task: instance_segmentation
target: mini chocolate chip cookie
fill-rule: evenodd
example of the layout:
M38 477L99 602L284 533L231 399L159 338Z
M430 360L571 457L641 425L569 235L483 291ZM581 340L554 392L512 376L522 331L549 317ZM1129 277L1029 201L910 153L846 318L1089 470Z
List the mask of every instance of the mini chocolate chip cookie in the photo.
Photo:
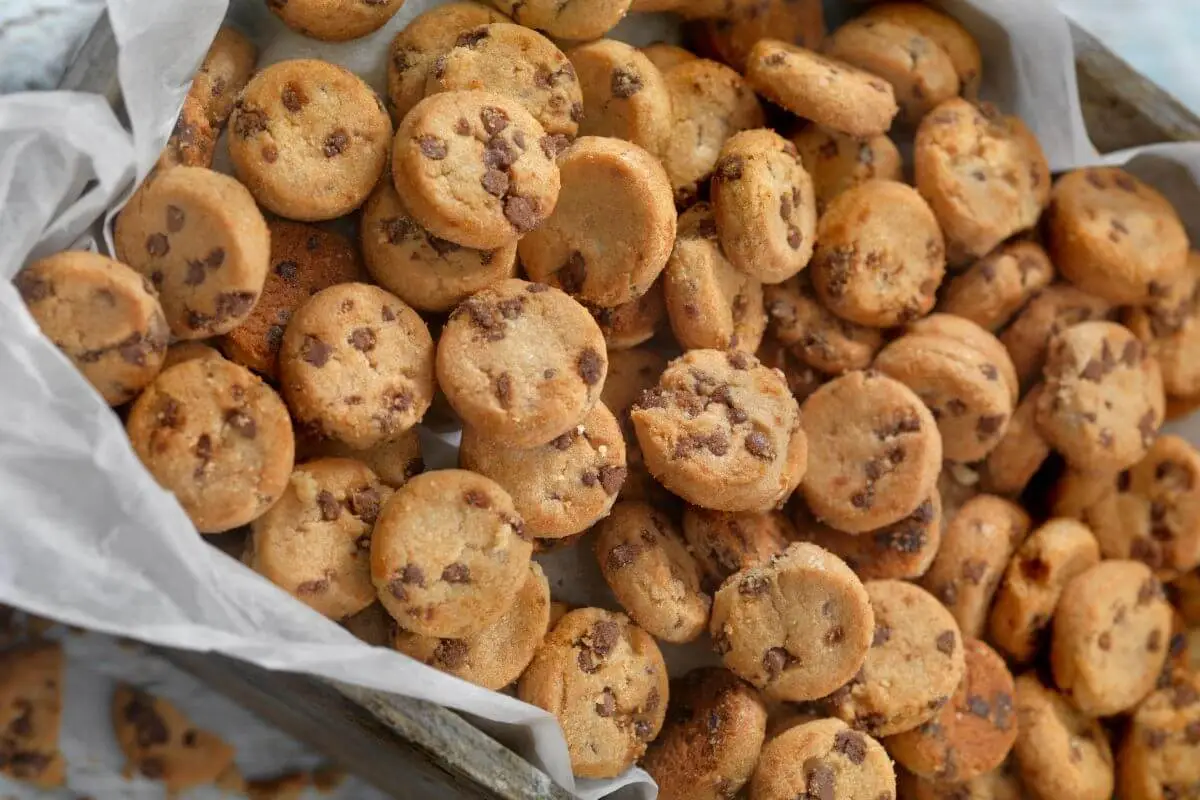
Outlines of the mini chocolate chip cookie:
M761 513L736 513L712 511L688 505L683 512L682 528L689 552L696 560L702 572L702 586L706 592L714 593L730 575L753 566L764 565L785 550L789 542L796 538L792 524L782 512L776 511Z
M588 136L579 138L557 157L562 183L557 207L541 227L523 238L518 246L522 265L531 279L555 285L589 305L611 308L633 300L647 292L667 263L675 239L676 219L669 179L657 160L642 148L618 139Z
M838 374L868 367L882 344L882 333L879 329L853 324L830 312L815 296L808 275L802 274L786 282L764 287L764 298L770 330L775 337L807 365L828 374Z
M420 441L417 430L413 428L397 437L380 443L368 449L355 449L335 439L321 438L315 439L301 438L298 442L298 460L317 458L350 458L360 461L375 473L381 483L392 488L398 488L425 470Z
M729 577L714 597L710 630L716 650L728 668L775 699L798 702L821 698L846 682L861 667L870 645L876 621L864 586L844 562L814 544L796 543L766 564L747 568Z
M1099 721L1082 713L1058 692L1043 685L1035 674L1027 673L1016 678L1015 685L1018 726L1018 735L1013 750L1021 781L1034 796L1067 800L1106 800L1112 797L1114 783L1113 758L1107 735Z
M793 513L797 539L815 544L839 556L862 580L903 579L918 579L927 572L939 550L945 525L940 494L935 490L908 515L899 520L878 529L857 533L846 533L819 522L803 503L795 502Z
M585 778L608 778L617 776L638 760L663 727L669 695L667 668L653 637L629 621L625 615L595 608L585 608L566 613L548 635L518 684L518 698L553 713L563 728L574 775Z
M1106 319L1114 308L1108 302L1065 283L1056 283L1037 293L1004 331L1000 335L1000 341L1008 351L1022 388L1026 389L1041 379L1048 346L1053 336L1071 326L1085 321Z
M289 27L306 36L325 41L342 42L366 36L384 26L402 7L406 0L269 0L266 6Z
M668 318L677 341L686 349L737 349L752 352L760 345L766 325L763 303L764 291L759 280L735 268L727 258L719 243L716 223L712 207L707 202L699 202L683 213L678 219L678 235L664 273L663 285Z
M270 233L250 193L233 178L199 167L178 167L156 173L118 216L114 232L117 258L148 278L156 288L172 333L180 339L196 339L227 332L249 316L261 293L269 265Z
M221 25L194 78L188 95L200 100L208 120L214 130L219 130L227 123L238 96L253 74L257 58L257 48L245 35L228 25Z
M980 471L981 485L988 491L1007 496L1017 496L1023 491L1050 454L1051 448L1039 431L1036 424L1037 406L1044 387L1039 383L1029 391L1017 406L1003 435L989 454Z
M59 741L63 706L64 656L61 646L55 643L40 643L9 649L0 656L0 725L6 733L0 743L0 774L45 789L63 786L66 778L67 764L59 748Z
M1026 304L1032 297L1051 283L1055 276L1055 270L1044 249L1034 241L1016 241L1002 245L947 282L939 304L940 311L967 319L994 333L1004 327Z
M644 53L626 43L610 39L602 39L572 48L567 54L576 72L583 96L584 110L579 129L580 135L610 137L626 140L653 154L659 153L672 133L670 95L662 73Z
M639 297L611 308L594 307L589 309L600 328L610 353L633 348L646 342L655 336L666 317L666 310L662 275Z
M978 44L970 33L954 18L923 4L914 2L888 2L872 6L864 12L863 19L887 20L916 30L946 52L953 64L961 85L963 95L972 100L977 96L982 78L982 55Z
M609 372L604 383L601 400L613 413L621 427L625 442L627 474L618 495L621 500L640 500L658 504L669 501L668 493L648 473L629 413L632 405L642 393L655 385L667 364L667 358L654 350L639 347L628 350L609 351Z
M932 311L945 271L945 250L939 225L926 201L913 189L898 182L876 180L864 182L836 196L819 220L816 247L810 269L817 295L832 312L850 321L873 327L889 327L914 320Z
M14 285L43 334L61 350L109 405L117 406L132 399L158 374L164 362L169 334L168 326L154 289L146 279L127 266L99 254L83 251L67 251L39 260L15 276Z
M805 168L812 178L818 213L823 213L833 199L847 189L872 179L903 181L902 159L897 146L883 134L863 139L847 135L812 123L792 138Z
M1171 686L1154 692L1137 707L1118 754L1118 795L1129 800L1147 800L1172 797L1187 797L1200 783L1200 677L1189 675L1181 678Z
M761 365L756 358L740 351L693 350L671 363L663 373L656 388L645 393L631 409L631 418L649 471L669 489L694 505L721 511L765 511L785 501L804 475L808 445L800 423L800 410L781 375Z
M890 736L910 730L935 717L961 682L965 669L962 637L954 618L931 594L912 584L894 580L868 581L865 586L874 615L874 633L862 668L850 681L828 697L826 702L830 712L855 728L877 736Z
M985 358L998 371L1000 380L1008 390L1012 403L1017 403L1020 393L1020 387L1014 366L1003 344L993 335L971 321L959 316L943 313L934 313L908 324L906 329L908 333L921 335L944 336L982 354Z
M527 448L542 445L574 428L598 401L608 368L604 339L590 313L566 294L547 285L515 280L500 281L463 302L451 315L439 339L437 359L438 385L463 421L496 444Z
M685 27L684 34L690 45L702 55L718 60L729 65L740 72L745 72L749 55L754 45L763 38L771 37L813 49L820 47L826 31L823 4L818 0L755 0L755 2L736 2L728 4L728 13L713 15ZM686 6L678 12L688 17L691 12Z
M618 24L630 10L632 0L578 0L564 4L555 0L489 0L497 7L523 26L543 31L549 36L563 40L586 41L598 39Z
M929 410L915 393L903 384L875 371L852 372L828 382L807 398L803 406L803 426L809 440L808 469L802 487L809 508L820 520L844 532L857 533L874 530L898 521L912 513L934 490L942 465L942 437Z
M194 727L189 718L168 701L123 684L115 692L112 701L112 724L117 743L126 758L126 773L131 775L135 773L152 780L161 781L167 793L171 795L214 782L233 765L235 749L213 733Z
M443 470L421 474L396 491L382 509L371 539L371 577L382 603L402 627L420 635L460 639L478 633L497 621L510 608L524 581L533 545L523 537L523 524L506 492L488 478L462 470Z
M699 59L699 57L687 49L665 42L655 42L639 49L663 74L675 66ZM635 0L635 8L641 2L653 2L657 0ZM659 0L663 2L678 4L681 0Z
M171 490L200 533L218 533L249 523L270 508L284 492L294 464L294 434L286 406L274 390L248 370L222 358L204 358L187 361L161 373L133 404L125 424L132 447L145 467L164 489Z
M768 742L764 748L750 786L750 800L790 800L797 797L820 798L845 798L849 800L881 800L895 797L895 776L890 759L879 742L835 719L821 719L794 727Z
M205 104L190 91L185 97L174 127L155 165L156 169L166 169L177 166L211 168L215 157L217 140L221 132L208 121ZM131 199L131 203L137 200Z
M239 97L230 121L229 150L235 172L261 205L281 216L303 221L329 220L359 208L384 172L393 130L388 114L376 94L362 79L341 66L314 59L301 59L276 63L256 73Z
M195 359L206 358L223 358L222 354L215 348L201 341L181 341L169 346L166 351L162 367L163 371L178 364Z
M1169 396L1191 399L1200 396L1200 361L1197 357L1197 347L1200 342L1200 252L1193 251L1188 258L1188 266L1181 276L1166 286L1165 290L1153 296L1147 304L1126 309L1122 315L1122 321L1146 346L1149 353L1159 364L1163 375L1164 389Z
M767 333L755 354L763 365L782 373L793 395L801 403L827 380L827 376L813 369L798 358L774 336Z
M968 781L953 783L944 783L922 779L902 769L898 776L898 796L915 800L1023 800L1027 797L1016 770L1014 759L1010 758L1000 767Z

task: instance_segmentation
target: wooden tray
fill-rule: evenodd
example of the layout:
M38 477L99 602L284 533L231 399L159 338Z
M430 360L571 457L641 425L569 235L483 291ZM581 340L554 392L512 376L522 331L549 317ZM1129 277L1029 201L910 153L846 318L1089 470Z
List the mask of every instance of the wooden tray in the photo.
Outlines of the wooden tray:
M500 798L504 800L568 800L572 797L544 774L458 714L429 703L299 675L272 672L225 657L184 651L167 651L167 658L251 711L385 791L405 800L446 800L450 798ZM1072 24L1076 67L1084 117L1093 142L1102 153L1157 142L1200 140L1200 119L1167 92L1143 77L1091 35ZM103 94L121 115L122 105L116 70L117 46L106 15L101 16L67 71L59 88Z

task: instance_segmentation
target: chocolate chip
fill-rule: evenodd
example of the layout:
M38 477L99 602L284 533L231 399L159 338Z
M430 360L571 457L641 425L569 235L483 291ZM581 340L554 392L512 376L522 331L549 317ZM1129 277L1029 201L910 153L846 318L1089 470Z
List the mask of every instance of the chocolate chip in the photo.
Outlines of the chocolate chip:
M983 415L978 418L976 426L976 432L977 436L980 440L984 440L993 437L1000 431L1007 419L1006 414L999 414L995 415Z
M577 294L582 290L587 276L586 261L580 251L574 250L555 274L557 279L563 290L571 294Z
M769 579L762 575L754 573L752 573L742 578L738 585L738 590L739 594L749 597L758 597L769 593L771 585Z
M775 452L768 437L760 431L753 431L745 437L745 446L748 452L757 458L767 461L772 461L775 457Z
M302 582L296 586L296 593L299 595L313 595L322 593L328 590L330 586L330 578L324 578Z
M144 776L152 780L157 780L162 778L165 773L165 766L161 758L155 757L149 757L141 760L138 764L138 771Z
M416 585L424 589L426 585L423 571L419 566L412 564L408 564L404 566L399 575L399 580L402 584L409 585L409 584Z
M145 248L148 254L152 257L158 258L166 255L170 250L170 246L169 241L166 235L162 233L154 233L149 236L146 241Z
M503 409L511 408L513 387L512 377L508 372L504 372L495 379L494 394Z
M832 768L820 759L810 758L804 762L804 771L806 787L806 800L835 800L836 795L835 788L836 777Z
M427 158L434 160L442 160L446 158L448 154L448 146L446 142L438 137L429 134L425 134L417 138L417 143L421 153Z
M591 632L592 648L596 653L603 657L607 657L619 641L621 632L617 623L610 620L601 620L594 625Z
M236 409L226 411L225 418L225 423L243 437L249 439L255 439L257 432L257 426L255 420L251 417L244 410Z
M519 233L527 233L537 228L541 223L536 204L529 199L518 195L511 195L505 198L504 216Z
M827 647L833 647L844 641L845 633L842 626L833 626L828 630L823 638L824 642Z
M368 352L374 349L377 343L376 333L369 327L355 328L348 337L347 342L355 349L362 352Z
M796 663L796 659L786 649L779 647L775 647L767 650L762 657L762 664L763 668L767 673L769 679L773 680L789 666Z
M510 179L506 173L496 169L488 169L481 179L481 184L486 192L496 197L503 197L508 191L510 184Z
M433 656L434 661L451 670L460 668L466 664L469 653L469 647L466 642L458 639L441 639L435 649Z
M861 765L865 760L867 753L866 741L861 734L848 730L841 730L835 736L833 750L843 755L855 765Z
M168 729L164 720L157 710L154 699L145 693L136 691L126 705L123 712L124 719L133 725L138 748L146 748L167 743L170 738Z
M947 630L939 634L936 639L936 646L939 651L946 655L953 655L955 648L956 637L953 631Z
M452 584L469 584L471 581L471 575L469 567L465 564L459 562L455 562L444 568L441 577L444 582Z
M876 625L871 643L871 647L877 647L886 644L890 639L892 634L892 630L889 626L883 625Z
M352 491L347 498L347 503L352 514L368 525L373 525L377 520L381 505L381 496L379 491L370 486Z
M584 347L577 359L576 366L578 374L588 386L594 386L603 380L607 366L602 356L593 347Z
M166 210L166 226L169 233L176 233L182 230L185 225L186 219L186 214L184 210L174 205L167 205Z
M627 543L623 543L613 547L609 552L607 559L607 567L611 570L618 570L632 564L642 550L639 545Z
M543 136L539 141L539 145L547 159L555 160L561 152L569 146L570 140L564 135L558 134Z
M221 292L216 297L214 322L222 323L230 319L242 318L251 310L258 298L258 294L251 292Z
M321 368L329 361L333 351L332 347L314 335L306 334L300 349L301 358L307 363L314 367Z
M459 34L455 42L455 47L461 47L469 49L475 49L482 42L489 38L489 32L486 26L481 26L474 29L463 32Z
M232 119L232 127L235 134L244 140L256 134L267 130L269 120L265 112L255 109L247 109L243 106L235 109Z
M287 110L294 113L299 112L308 99L302 89L293 83L288 83L281 92L281 102Z
M341 506L334 495L329 490L321 490L317 495L316 502L321 515L321 519L328 522L337 520L340 516L341 512Z
M789 246L794 250L798 250L803 242L803 238L801 233L797 227L793 225L788 225L787 240Z
M620 68L613 69L611 79L611 94L615 97L624 99L631 97L641 91L644 85L641 76L629 68Z
M602 690L600 702L595 704L595 711L598 716L606 718L614 716L616 708L615 696L610 688L606 687Z
M719 161L714 168L714 178L718 180L727 181L739 180L743 176L744 168L744 159L740 156L727 156Z
M599 473L599 480L601 485L606 493L611 496L617 494L624 482L627 475L627 468L622 466L605 466L600 468Z
M470 507L482 509L487 509L491 507L491 500L481 491L472 489L465 492L463 496L463 501Z
M1137 597L1137 604L1139 607L1149 604L1162 596L1162 586L1156 577L1150 577L1143 582L1139 589Z

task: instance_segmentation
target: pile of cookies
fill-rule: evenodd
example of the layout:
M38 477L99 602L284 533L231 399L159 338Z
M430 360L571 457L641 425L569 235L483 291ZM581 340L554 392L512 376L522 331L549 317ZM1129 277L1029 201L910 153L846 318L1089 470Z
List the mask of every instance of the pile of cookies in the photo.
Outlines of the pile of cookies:
M979 100L980 47L956 20L918 3L879 3L827 35L817 0L530 0L440 4L400 30L389 50L387 104L357 76L324 61L284 61L252 73L253 51L231 31L217 40L158 168L118 217L116 259L68 252L30 266L17 280L34 318L124 417L135 452L205 534L249 526L243 561L295 597L364 638L491 689L506 688L559 717L577 776L611 778L640 761L668 798L777 798L1010 797L1179 798L1200 793L1200 458L1189 442L1158 432L1169 412L1200 401L1200 375L1191 358L1200 326L1200 268L1175 209L1155 190L1117 167L1076 170L1052 181L1041 146L1022 122ZM567 545L590 548L622 611L557 605L535 553ZM400 4L294 0L269 4L288 24L319 38L347 39L383 23ZM676 11L695 53L666 43L639 49L603 36L629 11ZM463 427L459 469L423 473L416 426ZM707 637L720 663L671 682L659 645ZM235 176L208 170L223 125ZM896 144L912 139L910 174Z

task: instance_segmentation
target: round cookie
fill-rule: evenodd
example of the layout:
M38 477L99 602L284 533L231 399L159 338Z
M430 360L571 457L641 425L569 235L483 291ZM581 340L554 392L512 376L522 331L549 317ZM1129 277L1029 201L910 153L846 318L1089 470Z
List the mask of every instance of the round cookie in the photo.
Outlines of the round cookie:
M370 576L369 561L372 532L381 507L390 493L366 465L352 459L328 458L305 462L293 472L286 490L268 511L253 522L243 562L322 615L337 620L359 613L377 599Z
M951 699L933 718L916 728L887 738L885 744L889 753L906 769L924 778L941 782L956 782L972 780L1000 766L1012 748L1018 733L1014 701L1014 679L1000 656L983 642L968 638L963 642L965 673Z
M895 776L890 759L882 746L873 738L850 728L841 720L822 719L793 727L765 744L750 786L749 800L791 800L798 797L821 798L844 798L848 800L878 800L895 797Z
M873 179L903 181L903 164L898 148L886 135L880 135L860 139L811 123L792 138L806 170L812 178L818 213L823 213L833 199L847 189Z
M588 41L600 38L619 23L629 11L632 0L578 0L566 4L553 0L490 0L493 4L522 25L545 32L549 36L562 40Z
M699 59L699 57L687 49L665 42L655 42L639 49L663 74L675 66ZM664 2L677 3L680 0L664 0ZM635 10L639 2L644 0L635 0Z
M675 237L676 221L670 183L656 159L640 147L618 139L582 136L557 157L562 183L557 206L542 226L522 239L518 247L523 268L532 280L550 283L592 306L616 307L646 293L667 263Z
M820 219L817 232L817 244L810 268L813 284L822 302L837 315L860 324L875 327L891 327L923 316L933 309L936 292L945 274L945 252L941 230L930 208L914 189L894 181L867 181L836 196Z
M646 503L621 502L595 527L594 550L600 569L618 601L634 621L659 640L676 643L692 641L703 632L709 617L711 598L702 592L700 567L689 552L676 526Z
M668 363L666 357L656 351L645 348L609 352L609 369L600 399L613 413L621 427L625 441L627 474L618 495L621 500L639 500L660 504L670 501L668 494L649 474L629 414L630 408L642 392L653 387Z
M880 528L910 515L934 490L942 464L942 439L932 415L918 397L904 385L875 371L848 373L825 384L806 399L802 409L804 429L809 439L808 468L802 488L810 510L828 525L849 533L859 533Z
M429 637L460 638L475 635L497 621L510 608L524 582L532 546L523 536L523 525L507 493L492 480L463 470L443 470L421 474L395 492L379 514L371 541L371 576L381 602L403 628Z
M274 219L268 222L271 243L270 264L261 295L248 317L220 340L222 349L230 359L271 378L278 377L278 356L286 327L296 309L317 292L336 284L361 280L363 276L362 264L357 250L349 239L338 233L302 223Z
M101 255L84 251L66 251L37 261L14 277L14 285L43 334L52 341L69 359L109 405L115 406L131 400L158 374L163 365L169 334L167 323L153 287L144 277L125 265Z
M528 563L528 574L507 611L496 621L482 630L465 638L453 639L419 635L398 627L391 643L395 649L430 666L492 690L499 690L517 680L533 658L549 627L550 607L549 585L541 567L533 561Z
M945 524L939 492L934 491L907 516L879 529L853 534L840 531L818 521L801 502L795 504L793 516L797 539L815 544L837 555L863 580L900 579L917 579L926 573L939 550Z
M653 338L666 316L666 307L663 289L663 280L659 277L642 296L612 308L595 308L589 309L600 327L609 352L633 348Z
M301 460L313 458L351 458L360 461L375 473L381 483L392 488L399 488L425 469L418 431L414 428L393 439L388 440L366 449L355 449L337 440L324 438L313 441L303 440L298 446L302 448Z
M166 793L172 796L190 789L214 782L233 765L235 749L212 733L195 727L190 719L169 702L127 685L120 685L113 695L111 710L113 730L117 743L127 761L126 772L161 782Z
M645 393L631 409L631 418L649 471L670 490L692 504L721 511L765 511L785 501L805 473L807 441L800 424L800 411L782 376L761 365L754 357L740 351L693 350L668 365L655 389Z
M522 449L495 443L483 432L471 427L464 428L459 453L459 465L493 479L510 494L517 512L524 521L527 535L539 538L561 538L582 532L608 513L626 476L625 446L620 427L615 417L602 403L597 403L574 428L543 445Z
M410 111L398 128L392 153L392 178L412 217L433 235L476 249L498 249L537 228L553 212L560 190L560 175L555 160L560 145L516 99L481 91L458 91L430 95Z
M438 341L437 368L438 385L466 425L476 428L494 443L526 448L542 445L574 428L598 400L608 367L603 335L587 311L563 292L547 286L513 279L499 282L466 300L451 315Z
M464 31L458 36L453 47L435 59L429 70L425 90L426 97L442 92L465 90L480 90L517 100L538 121L549 135L572 138L577 134L584 111L582 92L574 68L562 51L544 36L530 28L505 22L497 22Z
M1029 516L1019 505L994 495L980 494L965 503L948 522L943 533L941 546L933 563L921 583L950 610L965 637L983 636L994 594L1014 552L1029 532L1031 523ZM945 780L966 780L966 777L945 776Z
M1035 295L999 337L1009 353L1022 388L1027 388L1041 379L1043 367L1049 343L1053 336L1071 326L1084 321L1106 319L1113 307L1107 302L1080 290L1069 284L1059 283L1050 286Z
M766 283L778 283L793 276L807 265L812 255L816 225L816 214L812 180L803 166L794 145L771 130L757 129L735 133L722 145L711 185L712 204L722 250L737 269Z
M1055 611L1050 656L1055 682L1079 709L1092 716L1105 716L1131 709L1152 690L1166 660L1172 609L1164 598L1161 584L1144 564L1132 561L1105 560L1070 580L1063 590Z
M405 0L269 0L266 6L289 27L306 36L324 41L341 42L363 37L383 27L404 5Z
M880 580L865 583L875 621L873 638L861 670L845 685L829 696L826 702L831 713L856 728L876 736L890 736L912 729L933 718L948 701L963 677L965 669L962 637L954 618L931 594L912 584L895 580Z
M434 389L432 337L421 318L401 300L377 287L360 283L344 283L317 292L294 313L285 333L279 356L281 389L300 427L318 435L336 438L360 450L401 435L418 422L430 405Z
M1043 685L1032 672L1017 677L1015 683L1018 724L1018 735L1013 750L1021 781L1029 791L1038 797L1072 800L1108 800L1114 791L1113 759L1107 736L1099 721L1080 712L1056 691Z
M1138 706L1118 754L1118 795L1131 800L1160 800L1190 796L1200 784L1200 676L1186 676L1172 686L1155 692Z
M1165 392L1169 395L1189 399L1200 395L1200 361L1197 357L1197 345L1200 341L1200 252L1192 251L1188 257L1188 265L1182 276L1171 282L1163 292L1154 296L1145 305L1126 309L1122 316L1123 322L1146 346L1149 353L1159 364L1162 372Z
M843 62L821 56L812 51L774 39L765 38L755 44L747 58L746 79L755 91L791 112L828 128L855 137L866 138L885 134L899 110L892 86L881 78Z
M642 766L658 784L659 800L726 800L749 781L763 745L767 721L767 711L758 692L726 669L707 667L693 670L672 683L666 725L641 761Z
M671 133L659 155L671 182L677 207L686 208L698 199L701 186L715 168L722 146L729 137L740 131L761 127L764 123L763 109L753 91L739 74L726 66L707 59L697 59L679 65L663 73L672 108Z
M1021 391L1014 366L1003 344L994 336L976 324L964 318L944 313L934 313L908 324L906 330L909 334L944 336L982 354L990 365L999 373L1000 380L1008 390L1012 403L1017 403Z
M1047 226L1049 249L1052 260L1065 277L1086 291L1117 304L1141 304L1151 299L1185 271L1188 257L1188 239L1179 216L1168 200L1155 190L1123 170L1115 167L1083 169L1068 173L1055 183Z
M711 511L688 505L682 515L682 530L689 551L701 568L703 589L708 592L715 592L730 575L750 567L764 565L785 550L789 542L796 538L792 524L782 512L776 511L761 513L735 513Z
M1051 339L1044 368L1045 388L1038 403L1036 421L1040 433L1070 464L1092 471L1121 470L1143 458L1163 420L1165 400L1161 376L1157 363L1146 355L1145 347L1130 331L1114 323L1100 321L1079 323Z
M625 43L611 39L602 39L572 48L567 54L575 70L583 94L584 112L579 127L580 135L618 138L632 143L652 154L659 153L672 133L670 95L662 73L641 51Z
M38 642L7 649L0 657L0 721L5 731L5 758L0 774L46 790L64 787L67 774L67 762L59 748L62 725L65 656L60 644L48 642Z
M209 121L206 106L199 96L190 91L185 98L171 133L155 164L155 169L165 170L177 166L211 168L215 157L216 145L220 131ZM135 203L137 199L131 198L130 203Z
M133 404L125 425L135 453L158 483L173 493L200 533L218 533L249 523L270 508L285 490L294 464L294 435L286 407L275 391L246 369L221 358L200 358L179 364L161 373Z
M509 18L484 4L475 2L449 2L429 9L417 16L400 30L390 45L387 66L388 97L393 120L398 125L412 108L424 98L429 69L437 57L449 51L463 32L496 22L507 22Z
M229 152L235 172L261 205L280 216L303 221L329 220L343 215L360 206L384 172L393 131L390 119L377 95L362 79L340 66L312 58L279 62L257 72L240 95L230 120Z
M177 339L196 339L227 332L249 316L262 290L269 264L270 236L266 223L246 188L231 177L198 167L177 167L157 173L138 191L129 205L118 215L114 233L117 258L151 280L159 294L168 325Z
M189 341L185 340L169 346L166 351L162 366L163 371L175 365L196 359L215 357L219 359L223 358L222 354L213 347L200 341Z
M1000 115L991 105L976 106L957 97L943 103L924 118L918 130L914 150L915 184L932 208L944 232L952 262L983 256L1012 235L1035 226L1050 197L1050 178L1048 164L1037 140L1018 118Z
M257 48L245 35L228 25L221 25L193 79L189 95L200 100L212 128L217 131L227 123L238 96L253 74L257 59Z
M964 95L970 100L977 96L982 77L982 56L978 44L969 32L953 18L921 3L911 2L890 2L872 6L865 11L862 18L884 20L914 29L946 52L954 66Z
M939 303L939 311L968 319L986 330L995 333L1005 326L1037 293L1049 286L1055 276L1054 267L1042 246L1030 241L1016 241L1002 245L947 282Z
M791 280L764 288L764 297L770 328L775 337L807 365L825 373L836 374L868 367L882 344L882 333L878 329L856 325L833 314L815 298L808 275L800 275Z
M849 21L834 31L824 42L823 53L883 78L891 85L900 109L898 117L900 122L915 126L931 109L959 94L961 88L958 73L949 54L934 41L913 27L883 18L860 17Z
M868 650L875 622L864 586L844 562L823 549L807 543L794 543L782 554L763 565L749 567L729 577L715 595L710 626L714 646L728 668L775 699L797 702L821 698L846 682L859 669Z
M1050 454L1051 448L1038 430L1036 423L1037 406L1044 387L1039 383L1026 394L1014 411L1004 434L988 455L980 473L981 483L986 490L997 494L1015 496L1021 494Z
M360 230L362 250L367 268L375 281L418 311L439 313L451 310L461 301L499 280L514 277L516 270L516 240L494 249L480 250L463 247L434 235L420 225L409 213L391 181L386 179L380 183L363 208Z
M669 694L667 668L652 637L621 614L594 608L586 608L568 612L550 632L518 684L518 698L553 713L563 729L574 775L585 778L607 778L617 776L638 760L663 727Z
M902 770L898 776L899 796L916 800L1023 800L1027 797L1016 771L1015 765L1011 758L1000 767L971 780L958 783L943 783L922 779Z
M793 395L801 403L827 380L827 376L813 369L799 359L775 337L767 333L756 354L762 364L782 373Z
M752 352L759 346L767 324L763 308L763 287L759 280L734 268L720 247L713 209L708 203L698 202L679 217L677 237L664 273L663 283L667 314L676 339L684 349L737 349Z
M825 35L824 9L821 0L756 0L752 2L731 3L729 13L706 19L685 28L685 35L693 47L704 56L713 58L729 65L740 72L745 72L749 55L754 45L763 38L771 37L814 49L818 48ZM687 16L687 8L679 12Z

